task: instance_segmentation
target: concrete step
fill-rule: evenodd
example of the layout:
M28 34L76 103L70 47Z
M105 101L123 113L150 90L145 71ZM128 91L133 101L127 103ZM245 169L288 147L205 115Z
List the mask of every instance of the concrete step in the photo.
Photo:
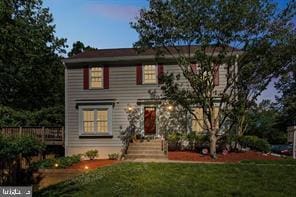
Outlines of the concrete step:
M134 144L139 145L137 144L150 145L161 145L161 141L157 142L134 142L129 144Z
M168 157L164 154L128 154L127 157L127 159L136 159L143 158L148 159L146 158L153 159L165 159Z
M132 142L134 143L130 143L130 145L160 145L163 143L159 142Z
M133 150L128 150L128 154L163 154L163 153L160 149L156 150L149 150L151 149L147 150L135 150L131 149Z
M150 151L155 150L161 150L161 149L160 145L159 147L143 146L129 146L128 151L133 150L152 150Z

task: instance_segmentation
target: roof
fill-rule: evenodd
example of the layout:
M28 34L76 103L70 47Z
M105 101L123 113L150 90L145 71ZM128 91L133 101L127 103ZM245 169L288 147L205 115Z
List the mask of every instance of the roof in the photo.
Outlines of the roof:
M118 61L142 59L153 59L155 58L157 54L157 50L151 48L146 50L142 52L137 51L135 48L117 48L113 49L101 49L85 51L69 58L62 60L66 63L78 63L85 62L104 61L102 62L109 61ZM196 45L190 46L190 47L186 45L187 46L177 46L176 48L170 47L168 49L169 51L165 50L164 49L161 57L167 57L172 55L170 54L177 54L177 51L187 54L192 53L196 50L200 48L201 47ZM208 52L217 52L221 51L222 47L209 47L205 50ZM241 50L231 47L227 47L227 51L232 52L237 52Z

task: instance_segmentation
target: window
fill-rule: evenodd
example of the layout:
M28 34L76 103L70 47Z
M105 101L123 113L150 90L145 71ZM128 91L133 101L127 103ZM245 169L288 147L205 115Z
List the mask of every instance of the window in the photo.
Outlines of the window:
M194 111L195 116L196 114L197 119L196 121L195 117L192 117L192 131L194 131L198 133L200 133L204 131L204 127L203 129L204 125L203 114L203 109L201 108L195 108Z
M83 113L83 124L84 132L94 132L94 111L92 110L84 110Z
M87 106L80 106L79 109L79 115L80 113L79 119L80 125L79 123L80 133L82 135L111 135L112 125L111 123L112 119L112 106L107 105L93 106L89 106L85 105Z
M108 111L106 110L98 110L97 113L97 131L102 132L108 132Z
M143 80L144 78L143 83L146 84L156 84L157 82L157 75L156 66L154 65L144 65L143 68Z
M91 83L91 88L103 88L103 71L102 67L93 67L89 70L91 71L91 75L90 79L91 81L90 85Z

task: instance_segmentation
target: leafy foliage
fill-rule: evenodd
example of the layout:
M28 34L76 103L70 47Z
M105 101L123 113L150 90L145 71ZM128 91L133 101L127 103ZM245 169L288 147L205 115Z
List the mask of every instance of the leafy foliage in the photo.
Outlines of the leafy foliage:
M110 153L112 154L108 154L109 160L118 160L119 158L119 154L117 153Z
M62 105L57 105L53 107L45 108L43 108L37 111L16 110L12 108L5 106L1 106L0 104L0 127L23 126L64 126L64 106Z
M121 152L121 157L122 157L127 153L128 147L130 142L136 135L141 133L141 128L140 123L141 118L143 117L140 109L135 107L129 106L125 109L125 111L127 115L128 125L124 130L121 125L120 130L120 132L119 137L122 142L123 146Z
M84 51L87 51L96 50L98 49L89 46L85 46L81 41L75 41L77 42L73 43L71 51L68 53L68 57L71 57Z
M207 146L208 148L209 140L208 135L201 134L197 134L194 132L187 133L183 133L173 132L174 133L170 133L167 138L168 142L168 147L170 151L182 150L195 151L199 151L202 147Z
M47 8L42 8L42 0L30 0L26 1L18 0L5 0L0 3L0 85L1 96L0 99L0 104L18 109L31 110L45 108L58 104L63 104L64 99L64 69L61 63L59 53L65 52L65 39L60 39L55 36L55 27L52 23L54 19Z
M17 185L32 184L32 171L29 169L21 169L21 163L24 158L29 166L31 161L32 156L37 155L41 151L45 150L45 146L36 139L30 136L23 135L21 136L8 136L0 135L0 178L0 185ZM21 175L24 179L18 179Z
M287 133L285 124L282 121L281 112L279 112L275 105L268 100L264 100L259 104L254 106L250 111L247 116L248 120L248 125L247 129L245 133L247 135L254 135L260 138L262 138L266 139L269 143L274 144L285 144L287 141Z
M174 105L173 103L166 101L162 101L159 105L159 128L160 134L167 138L168 135L172 133L183 133L187 132L187 127L189 122L188 118L188 114L187 112L182 106L178 105Z
M284 10L278 11L275 3L267 0L243 1L183 1L177 0L173 1L151 0L148 9L142 9L139 16L132 26L139 34L139 40L133 45L141 50L155 48L159 56L165 53L171 55L182 71L182 76L188 82L189 87L181 83L180 76L170 73L166 74L162 88L165 97L183 107L197 119L191 108L198 106L202 107L204 112L204 125L210 137L210 150L212 157L216 158L216 144L220 136L227 133L234 127L237 135L243 135L246 128L245 116L252 104L269 83L272 78L282 71L283 67L292 63L296 45L292 44L295 39L295 29L292 21L295 16L296 1L291 1ZM224 85L216 89L213 77L218 68L214 65L220 65L226 72ZM198 63L198 72L193 71L191 63ZM218 116L213 116L215 107L218 107ZM184 44L183 49L177 47Z
M281 119L285 126L287 126L296 125L295 119L296 115L296 71L295 58L294 56L294 60L290 65L289 64L281 75L279 80L276 84L276 87L282 95L282 96L277 98L277 101L279 104L281 112ZM296 47L296 39L292 41L291 41Z
M270 152L271 148L270 144L265 140L257 137L258 136L243 136L239 138L239 141L242 146L251 148L251 149L260 151L265 152Z
M96 159L94 158L98 157L98 150L90 150L86 152L85 155L86 156L91 160Z
M39 161L32 164L31 167L34 169L44 169L61 168L66 168L76 163L80 162L81 158L81 155L73 155L71 156L55 158L52 158Z

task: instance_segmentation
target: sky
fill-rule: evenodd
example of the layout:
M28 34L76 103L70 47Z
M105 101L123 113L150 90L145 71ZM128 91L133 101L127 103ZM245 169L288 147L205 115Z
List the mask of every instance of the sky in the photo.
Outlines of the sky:
M133 44L138 38L137 32L130 27L130 22L134 20L138 13L139 9L148 7L148 0L44 0L44 7L48 7L53 15L54 23L56 26L56 34L58 37L67 39L67 44L70 49L74 41L81 41L86 45L100 49L107 48L121 48L132 47ZM264 91L257 101L261 101L263 99L270 99L274 100L274 97L277 93L271 82L266 91ZM275 0L279 5L280 8L284 7L288 0Z

